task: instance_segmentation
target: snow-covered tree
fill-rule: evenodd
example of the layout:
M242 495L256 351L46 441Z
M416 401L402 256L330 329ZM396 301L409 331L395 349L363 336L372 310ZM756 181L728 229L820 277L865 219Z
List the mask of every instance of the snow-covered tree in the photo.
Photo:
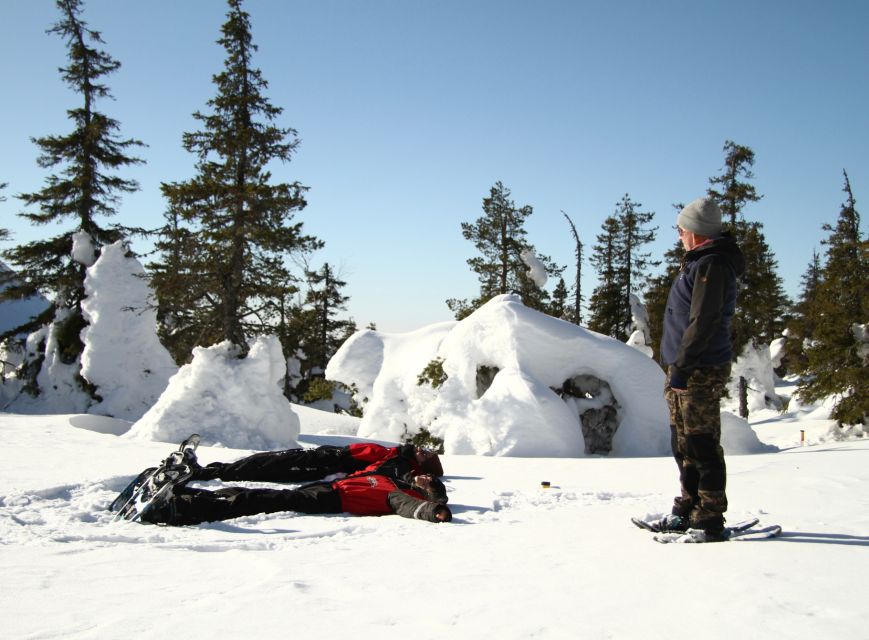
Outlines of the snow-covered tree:
M0 339L41 328L48 323L54 324L46 334L55 352L38 356L25 367L32 376L38 375L41 358L56 359L76 371L83 346L79 335L85 324L81 310L84 288L85 270L90 264L76 252L90 242L95 250L120 238L120 230L102 226L98 219L115 214L120 194L137 191L138 183L112 174L116 170L142 161L128 154L131 148L143 145L140 141L118 137L119 123L97 110L97 101L111 96L103 78L117 70L121 64L96 46L103 43L99 32L89 29L81 17L81 3L77 0L56 0L62 18L48 31L61 37L67 45L68 65L60 69L62 80L81 97L80 105L67 111L74 129L66 135L49 135L33 140L42 152L37 163L44 168L62 167L60 174L50 174L42 190L17 196L28 206L37 206L38 212L24 212L19 215L36 225L58 224L68 219L74 220L73 227L53 237L47 237L7 250L3 255L16 266L16 282L2 291L3 299L26 299L45 294L52 302L43 312L23 325L8 329ZM32 383L27 387L35 392L37 388Z
M653 357L654 353L651 343L651 333L649 323L649 317L645 306L635 294L631 294L630 299L632 319L630 336L626 342L629 346L636 348L650 357Z
M99 400L88 412L122 418L131 421L138 420L159 398L177 367L168 352L159 341L153 293L149 287L142 264L130 254L122 241L104 247L95 264L87 270L85 285L86 297L81 305L88 324L82 335L84 345L81 374L93 387Z
M474 222L461 224L463 236L474 244L480 255L467 260L468 264L477 275L480 285L480 292L478 297L470 301L466 299L450 299L446 303L458 319L464 318L496 295L512 292L518 293L529 307L545 310L549 294L538 284L540 280L522 257L523 252L529 252L540 264L546 276L558 276L563 269L554 264L549 257L538 255L533 246L527 240L526 221L534 211L529 204L518 209L510 197L510 190L498 181L490 190L489 197L483 199L483 215Z

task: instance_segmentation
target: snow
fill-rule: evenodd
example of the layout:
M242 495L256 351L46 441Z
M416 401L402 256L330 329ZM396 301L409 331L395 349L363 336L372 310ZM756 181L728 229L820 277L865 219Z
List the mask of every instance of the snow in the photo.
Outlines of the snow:
M68 413L87 412L130 420L137 420L157 401L177 367L157 336L153 296L145 278L145 270L137 259L126 256L126 248L121 241L104 247L96 260L94 245L87 232L74 233L72 258L88 267L84 284L86 296L82 303L82 313L88 324L80 334L85 347L80 357L72 363L65 363L59 352L57 337L58 326L70 313L70 309L58 308L53 322L27 336L25 349L28 359L33 360L41 352L44 358L37 380L41 394L36 397L21 392L21 381L13 378L3 385L4 409L25 413ZM84 391L76 378L79 374L94 387L100 400L96 401Z
M122 436L131 423L96 415L0 415L0 604L4 611L4 638L164 638L182 631L185 638L292 637L330 640L348 633L361 638L579 638L671 639L675 629L702 629L705 638L778 637L797 639L865 637L864 580L869 568L869 525L869 440L833 441L826 436L832 422L801 412L782 414L762 410L749 427L762 441L782 449L776 452L728 456L730 520L758 516L764 524L780 523L785 532L776 540L708 545L659 545L628 522L631 516L657 516L666 510L678 486L675 465L669 457L601 458L532 458L444 455L443 459L454 522L438 525L391 516L379 518L283 513L182 528L112 522L106 508L119 490L140 470L165 457L173 445ZM294 407L301 422L301 444L348 443L355 419ZM198 451L202 463L235 458L251 451L203 445ZM806 445L800 447L800 431L807 431Z
M636 294L631 293L629 297L632 316L632 332L627 341L626 344L642 352L650 358L654 356L654 351L651 345L651 336L649 326L648 312L645 307Z
M261 449L294 448L299 431L299 421L288 400L283 396L281 383L287 365L276 336L262 336L255 341L246 358L238 359L230 342L226 342L207 348L195 347L192 363L184 366L170 379L168 387L153 407L133 425L129 433L130 438L170 442L178 442L194 431L202 435L202 442L237 448Z
M529 249L524 249L520 254L520 258L528 268L527 274L530 280L539 288L543 288L548 280L548 276L545 265L538 259L533 250Z
M81 231L73 233L72 240L72 259L86 267L92 266L96 260L96 248L92 237L87 232Z
M865 638L864 578L869 568L869 512L869 441L861 428L837 429L829 418L832 399L819 405L804 405L794 396L795 380L779 381L770 372L774 356L761 350L748 356L738 370L754 377L751 418L745 421L722 406L722 444L727 454L730 522L752 517L784 529L779 539L706 545L659 545L628 521L631 516L655 518L666 512L679 487L676 466L667 453L668 430L661 369L640 350L525 308L515 296L498 297L461 322L440 323L399 335L367 331L355 334L331 361L326 376L353 385L366 413L362 420L288 403L280 389L287 362L275 337L260 337L242 360L228 343L196 349L191 363L178 369L152 407L138 421L83 412L115 409L128 386L139 384L143 351L154 331L152 316L125 317L116 303L139 307L144 293L131 278L137 269L116 246L89 269L85 370L105 394L101 407L70 386L76 369L54 358L52 327L29 337L29 350L47 341L42 383L54 392L15 405L15 413L0 413L0 606L4 638L199 638L296 637L314 640L350 635L360 638L563 638L664 640L695 631L707 638ZM278 513L181 528L112 521L108 505L139 471L160 461L193 431L203 434L200 462L228 461L261 449L348 443L364 438L389 443L422 426L445 438L447 452L442 458L454 521L439 525L392 516L383 518ZM607 457L583 452L584 415L610 406L620 422ZM442 385L418 384L418 375L436 361L447 376ZM100 351L104 340L124 351L122 368ZM553 391L569 383L582 393L563 399ZM784 412L771 407L769 397L783 399Z
M165 389L169 379L178 369L171 356L158 340L155 302L145 278L145 271L139 261L125 255L126 249L121 241L103 248L99 259L87 271L85 282L86 297L82 304L83 315L89 324L82 332L82 339L85 344L81 359L83 377L95 386L102 401L91 407L89 412L135 421L141 417L157 400Z
M26 413L76 413L85 412L92 403L91 399L81 388L75 379L81 368L79 359L67 364L61 356L58 340L59 326L70 315L70 310L59 306L55 313L54 322L27 336L25 350L28 355L43 352L44 358L37 379L37 383L41 392L39 396L35 398L26 393L21 393L10 403L9 408L14 411Z
M750 343L746 345L732 367L731 378L728 388L729 396L735 401L739 398L738 387L738 382L741 376L747 381L748 389L748 408L750 412L760 410L769 407L775 409L781 407L781 399L776 395L774 367L781 357L781 346L779 342L775 342L773 346L775 350L775 356L770 346L758 346Z
M667 410L661 393L665 377L659 366L641 352L618 341L525 307L516 294L497 296L461 322L439 323L407 334L390 334L367 330L353 335L332 358L326 371L327 378L355 386L366 403L358 436L396 441L423 428L444 439L445 450L452 454L570 457L585 455L581 424L583 412L614 400L619 423L612 441L612 456L662 455L670 449ZM595 396L563 399L552 390L562 388L567 381L584 382L584 376L605 381L610 389ZM419 384L418 377L429 362L440 359L447 378L439 388ZM480 367L497 368L490 386L481 393L478 381Z

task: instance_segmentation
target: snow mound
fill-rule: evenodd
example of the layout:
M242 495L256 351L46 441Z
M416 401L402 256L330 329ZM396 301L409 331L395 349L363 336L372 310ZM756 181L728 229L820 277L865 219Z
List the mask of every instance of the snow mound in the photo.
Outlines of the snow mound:
M747 420L727 411L721 411L721 445L727 455L738 455L776 452L780 449L773 445L763 443L749 424Z
M201 434L203 443L220 445L233 448L265 450L296 447L300 428L299 420L290 403L282 394L281 383L285 368L285 361L278 339L274 336L260 336L245 359L236 358L230 343L226 342L207 348L195 347L192 363L182 367L170 380L167 388L157 402L128 432L127 437L168 442L179 442L193 432Z
M669 451L668 414L662 394L664 375L659 366L640 352L620 342L525 307L516 295L500 295L460 322L441 323L406 334L388 334L371 331L359 332L344 344L327 366L326 377L357 388L365 409L358 436L396 441L423 428L444 439L445 453L505 456L575 457L606 451L590 446L591 438L600 439L600 432L609 430L611 456L666 455ZM420 376L429 364L443 369L439 380L420 384Z
M159 341L156 331L157 322L152 293L144 277L145 271L137 259L126 256L125 245L120 241L104 248L98 260L88 269L84 285L87 297L82 304L83 315L89 324L82 332L82 339L85 344L81 359L83 377L96 387L102 401L88 409L89 412L135 421L154 405L166 387L170 378L178 369L171 356Z

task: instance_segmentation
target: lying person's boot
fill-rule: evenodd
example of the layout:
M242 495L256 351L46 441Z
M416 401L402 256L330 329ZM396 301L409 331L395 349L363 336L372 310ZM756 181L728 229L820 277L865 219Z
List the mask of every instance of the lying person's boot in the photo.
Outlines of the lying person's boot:
M175 499L174 495L170 495L158 503L151 503L148 507L143 510L139 517L140 521L144 523L172 525L176 523L175 508Z

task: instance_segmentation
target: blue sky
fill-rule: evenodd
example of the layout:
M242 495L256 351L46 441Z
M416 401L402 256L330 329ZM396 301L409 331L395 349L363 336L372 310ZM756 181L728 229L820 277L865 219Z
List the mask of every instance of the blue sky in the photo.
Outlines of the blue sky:
M517 206L532 205L527 238L543 254L568 267L565 278L572 281L574 244L561 210L573 217L589 255L602 223L625 193L655 215L659 239L649 247L658 258L675 242L673 204L699 197L723 167L723 143L730 139L756 151L755 184L763 199L745 209L746 219L761 221L788 293L794 295L814 249L823 250L821 224L834 222L844 198L842 169L848 170L860 210L869 191L869 38L869 3L860 0L674 1L575 1L247 0L258 51L255 61L269 83L269 99L285 110L278 124L298 130L301 143L293 162L274 168L275 181L299 181L310 187L307 208L297 215L307 230L327 243L311 265L333 264L348 283L349 313L361 327L373 321L383 331L404 331L451 318L445 299L473 297L479 288L465 261L475 253L459 226L480 217L482 200L497 180L507 185ZM165 207L158 185L191 176L195 159L181 148L181 133L197 129L191 114L215 94L210 78L222 68L223 50L216 43L227 6L218 0L85 0L84 19L103 35L105 49L124 66L107 80L115 98L98 107L121 122L121 134L149 144L139 155L148 162L123 174L140 182L142 191L123 199L117 222L159 227ZM14 216L22 208L13 195L42 188L47 172L36 165L38 151L29 138L70 131L65 109L77 106L77 98L61 81L56 69L67 61L61 39L44 33L59 16L51 0L0 0L0 68L6 89L0 104L0 182L9 182L0 211L0 226L12 229L17 243L48 233ZM586 261L582 288L588 299L597 279ZM148 244L134 241L134 249L145 252Z

